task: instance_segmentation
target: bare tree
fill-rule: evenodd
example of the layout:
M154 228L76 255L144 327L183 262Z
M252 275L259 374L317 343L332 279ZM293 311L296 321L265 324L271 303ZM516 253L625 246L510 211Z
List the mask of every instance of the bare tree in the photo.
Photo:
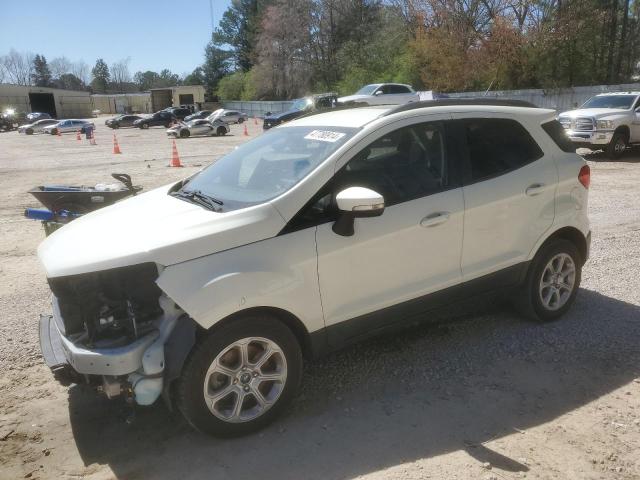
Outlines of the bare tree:
M75 61L71 66L70 72L79 79L86 85L90 82L90 68L88 64L83 60Z
M48 61L50 71L53 78L59 78L63 75L68 73L72 73L72 62L65 56L53 58L49 63Z
M129 69L129 64L131 59L132 58L128 57L113 63L110 68L111 78L114 84L117 85L119 91L122 93L124 92L124 84L128 83L132 81L131 75Z
M0 58L0 63L2 63L8 82L19 85L31 85L31 75L33 72L33 63L34 55L28 52L24 53L21 53L12 48L8 54Z

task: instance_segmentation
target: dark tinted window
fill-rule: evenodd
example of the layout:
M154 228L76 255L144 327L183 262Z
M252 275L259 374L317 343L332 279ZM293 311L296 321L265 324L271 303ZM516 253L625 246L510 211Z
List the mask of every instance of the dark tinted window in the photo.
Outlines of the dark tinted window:
M406 86L398 85L393 85L389 86L389 88L390 92L388 93L397 94L410 93L410 91Z
M557 146L562 150L566 152L575 152L576 148L572 141L568 137L565 130L562 126L559 121L554 120L541 125L546 133L550 136Z
M446 156L444 125L439 122L414 125L394 131L375 141L349 161L334 177L334 194L350 186L358 186L372 189L384 196L386 205L392 205L424 196L440 191L449 186L449 174Z
M524 127L516 121L508 119L496 119L484 118L462 120L466 136L469 158L470 180L474 181L484 179L502 174L517 169L542 157L543 152Z

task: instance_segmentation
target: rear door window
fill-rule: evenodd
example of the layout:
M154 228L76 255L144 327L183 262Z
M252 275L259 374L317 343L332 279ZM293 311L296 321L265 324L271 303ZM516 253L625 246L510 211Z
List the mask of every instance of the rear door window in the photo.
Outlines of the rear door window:
M545 154L529 133L521 124L514 120L502 118L479 118L459 120L462 126L461 132L466 142L468 157L468 168L467 181L473 182L487 179L504 174L519 168L541 158Z

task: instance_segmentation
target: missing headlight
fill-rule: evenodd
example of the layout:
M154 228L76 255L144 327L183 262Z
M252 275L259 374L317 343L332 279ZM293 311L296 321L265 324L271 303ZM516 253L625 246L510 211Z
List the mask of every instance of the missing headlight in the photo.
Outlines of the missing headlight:
M89 347L114 347L127 344L151 328L151 321L162 313L158 300L162 292L155 283L158 276L157 266L151 262L137 265L90 273L49 279L49 284L53 293L57 297L65 335L70 338L82 339L82 343Z

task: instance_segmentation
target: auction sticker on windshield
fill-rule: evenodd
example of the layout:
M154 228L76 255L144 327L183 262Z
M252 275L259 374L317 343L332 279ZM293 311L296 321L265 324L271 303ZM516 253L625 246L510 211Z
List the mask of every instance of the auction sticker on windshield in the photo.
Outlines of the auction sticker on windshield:
M303 138L310 140L315 140L329 142L333 143L339 140L346 135L345 133L330 131L317 130L313 130Z

